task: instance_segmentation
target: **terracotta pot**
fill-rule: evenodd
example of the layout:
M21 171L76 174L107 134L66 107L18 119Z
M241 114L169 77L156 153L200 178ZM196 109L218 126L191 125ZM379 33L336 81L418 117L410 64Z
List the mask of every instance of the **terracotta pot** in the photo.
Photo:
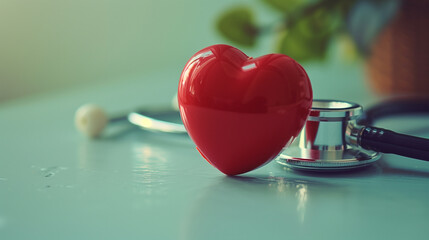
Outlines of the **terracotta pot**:
M403 0L402 5L397 15L391 24L382 31L374 43L371 54L367 62L367 67L370 83L376 93L387 95L409 94L429 96L429 1L421 0Z

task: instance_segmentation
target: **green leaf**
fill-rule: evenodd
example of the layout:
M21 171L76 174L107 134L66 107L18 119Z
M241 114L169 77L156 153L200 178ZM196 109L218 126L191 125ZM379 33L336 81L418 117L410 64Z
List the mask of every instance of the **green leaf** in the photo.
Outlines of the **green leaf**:
M277 51L287 55L299 61L318 60L322 60L326 55L327 48L330 40L335 33L341 26L341 12L335 8L333 9L319 8L311 12L311 14L303 15L286 25L287 29L280 33L277 43Z
M329 10L322 8L316 10L310 15L306 15L297 20L295 28L299 28L299 32L303 35L309 38L322 38L328 35L333 35L334 32L340 28L341 24L341 15L340 11L336 9Z
M254 17L253 13L251 9L243 6L239 6L228 10L218 17L216 24L217 30L226 38L235 43L245 46L254 46L258 35L259 30L254 21Z
M262 1L276 10L277 10L284 13L290 13L300 8L310 2L313 2L310 0L262 0Z
M317 38L310 37L304 34L300 29L295 27L290 29L286 31L281 32L278 38L276 50L278 52L289 56L298 61L321 60L325 58L329 40L329 36Z

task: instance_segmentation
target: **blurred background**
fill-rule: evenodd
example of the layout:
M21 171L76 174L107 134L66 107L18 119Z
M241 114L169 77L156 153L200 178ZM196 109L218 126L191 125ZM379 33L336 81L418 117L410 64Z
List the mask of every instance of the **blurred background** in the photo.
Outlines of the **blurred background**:
M160 80L176 86L181 70L191 55L200 49L212 44L223 43L234 45L254 57L271 52L285 53L298 60L313 75L335 76L336 69L354 67L360 80L371 78L387 81L395 76L401 77L394 83L378 83L365 85L376 93L389 94L407 93L428 94L427 73L423 72L428 63L427 0L412 0L402 2L398 0L355 0L351 1L331 0L189 0L167 1L131 0L0 0L0 103L24 97L82 88L87 86L121 81L128 78L136 78L167 69L171 74ZM369 67L366 75L359 75L367 64L376 68Z
M57 91L72 87L81 87L96 82L109 82L142 75L148 72L172 67L180 69L195 51L219 40L220 36L215 32L212 26L217 13L230 4L228 0L204 1L183 0L179 1L119 0L0 0L0 102L29 95ZM178 82L178 79L169 79L173 82Z

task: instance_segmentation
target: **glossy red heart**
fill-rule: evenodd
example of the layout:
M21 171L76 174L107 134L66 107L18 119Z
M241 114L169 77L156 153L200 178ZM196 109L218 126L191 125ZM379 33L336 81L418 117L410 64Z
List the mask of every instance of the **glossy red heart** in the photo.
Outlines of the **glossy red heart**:
M308 116L312 102L312 91L309 79L304 69L294 60L286 55L278 54L270 54L253 59L234 47L226 45L213 45L197 52L187 63L181 75L178 91L178 101L182 120L190 136L197 146L199 151L207 161L227 175L233 175L245 173L263 165L277 156L283 147L287 146L298 135Z

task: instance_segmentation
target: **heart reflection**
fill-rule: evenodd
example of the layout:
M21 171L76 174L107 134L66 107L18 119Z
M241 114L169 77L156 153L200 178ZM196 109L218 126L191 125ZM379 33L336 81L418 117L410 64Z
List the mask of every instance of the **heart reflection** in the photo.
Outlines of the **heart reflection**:
M290 229L306 230L305 226L309 224L306 217L311 211L307 206L312 206L313 196L317 198L326 197L343 198L347 193L347 189L337 185L298 179L292 179L276 176L260 177L239 176L235 177L225 177L215 184L206 189L191 206L181 228L181 239L226 239L240 239L244 234L255 239L264 239L270 233L282 231L286 232ZM247 226L260 226L260 228L250 228Z

